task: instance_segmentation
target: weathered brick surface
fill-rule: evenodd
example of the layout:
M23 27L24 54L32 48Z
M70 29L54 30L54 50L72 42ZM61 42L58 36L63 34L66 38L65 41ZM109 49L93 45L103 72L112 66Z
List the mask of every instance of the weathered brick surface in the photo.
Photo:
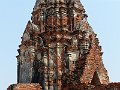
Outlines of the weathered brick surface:
M114 88L116 88L115 90L119 89L120 84L118 83L109 84L109 78L107 74L107 71L104 66L102 59L102 52L100 44L99 46L99 41L91 26L89 24L87 20L87 14L85 14L85 11L80 1L78 0L36 0L36 4L33 10L32 15L31 21L29 21L27 25L23 34L21 43L18 50L19 55L17 56L18 64L18 79L17 83L23 83L10 86L7 90L41 90L41 86L43 90L110 90ZM38 84L24 84L27 83L40 83L40 85Z
M111 83L107 85L98 85L96 86L92 85L88 84L90 85L82 84L76 84L72 85L74 84L69 84L62 89L63 90L120 90L120 83ZM43 90L40 86L39 84L17 84L15 85L8 86L10 87L6 90Z
M7 90L42 90L41 86L38 84L27 84L21 83L23 84L16 84L9 86Z
M96 85L98 86L90 85L82 84L78 85L80 84L74 84L76 85L71 84L67 86L65 86L67 87L62 90L120 90L120 83L110 83L107 85Z

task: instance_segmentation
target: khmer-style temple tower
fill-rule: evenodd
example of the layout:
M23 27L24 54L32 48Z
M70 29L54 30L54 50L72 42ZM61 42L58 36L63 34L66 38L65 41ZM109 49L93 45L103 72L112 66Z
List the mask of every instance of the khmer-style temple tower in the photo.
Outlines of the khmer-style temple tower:
M107 74L107 70L106 70L102 61L102 57L101 46L99 46L99 42L97 37L96 39L96 35L87 21L87 14L85 14L85 11L80 1L78 0L36 0L36 3L32 13L31 21L28 21L28 23L23 34L21 44L18 49L19 55L17 56L18 66L18 79L17 83L19 83L11 88L17 88L15 89L10 89L11 87L7 90L34 90L32 89L25 89L25 88L29 87L34 88L40 88L38 89L33 89L36 90L78 90L73 87L71 88L73 89L68 88L69 85L83 85L81 84L90 85L95 85L93 86L105 84L103 85L108 85L109 81L108 75ZM20 85L21 84L23 89L20 89ZM85 90L83 89L77 89L80 90ZM37 83L39 84L34 84Z

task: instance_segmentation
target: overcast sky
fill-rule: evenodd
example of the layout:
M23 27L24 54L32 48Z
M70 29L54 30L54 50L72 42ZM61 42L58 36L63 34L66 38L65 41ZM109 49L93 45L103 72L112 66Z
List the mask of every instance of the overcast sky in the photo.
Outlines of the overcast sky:
M21 41L21 37L26 25L28 21L31 17L31 13L34 5L35 4L35 0L0 0L0 61L1 59L0 66L0 90L6 90L7 87L11 84L16 83L17 79L17 67L16 69L17 64L16 55L18 55L17 50L19 45ZM108 73L111 82L116 82L120 81L120 70L119 72L120 66L120 0L81 0L81 1L83 4L89 17L88 16L88 20L90 24L93 28L95 32L97 34L100 41L100 45L101 45L103 49L101 50L104 52L103 57L103 61L105 66L108 71Z

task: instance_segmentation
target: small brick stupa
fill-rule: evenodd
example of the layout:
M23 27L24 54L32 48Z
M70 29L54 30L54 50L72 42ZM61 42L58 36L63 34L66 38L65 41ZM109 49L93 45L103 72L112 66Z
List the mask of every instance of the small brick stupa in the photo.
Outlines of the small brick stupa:
M36 3L32 13L31 21L28 21L27 25L23 34L21 44L19 47L18 51L19 55L17 57L18 66L17 79L17 84L14 84L8 87L8 90L120 90L120 84L118 83L109 83L109 78L107 74L107 70L106 70L102 61L102 57L101 46L99 45L99 41L96 37L96 35L87 21L87 14L85 14L85 11L80 1L78 0L36 0Z

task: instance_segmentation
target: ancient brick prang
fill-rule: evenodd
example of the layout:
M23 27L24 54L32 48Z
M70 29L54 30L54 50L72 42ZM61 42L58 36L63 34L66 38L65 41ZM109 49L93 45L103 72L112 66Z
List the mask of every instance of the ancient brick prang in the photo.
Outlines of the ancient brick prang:
M85 14L85 11L80 1L78 0L37 0L34 8L32 13L32 17L30 21L28 21L25 30L23 34L21 43L18 50L19 55L17 56L18 64L18 78L17 85L13 85L14 90L26 90L26 89L30 90L34 90L34 89L28 89L31 85L32 85L32 88L36 88L36 90L84 90L83 87L88 89L89 88L93 88L94 85L95 89L99 86L104 85L108 87L109 82L109 78L107 74L107 70L106 70L102 61L102 49L100 45L99 46L99 41L91 26L89 24L87 20L87 14ZM27 84L30 83L39 83L38 87L32 84Z

